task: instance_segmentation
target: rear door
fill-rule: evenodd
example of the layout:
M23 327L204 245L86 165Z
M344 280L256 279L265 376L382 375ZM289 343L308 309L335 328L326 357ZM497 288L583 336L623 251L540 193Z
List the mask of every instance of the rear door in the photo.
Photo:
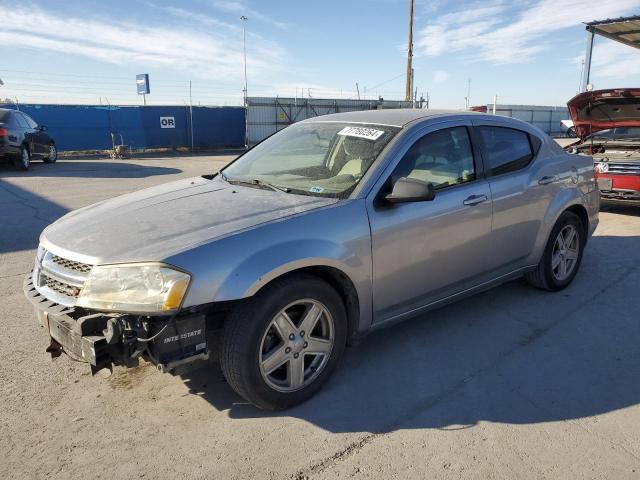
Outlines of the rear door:
M26 114L22 113L22 115L27 123L30 132L33 137L35 152L31 152L39 156L44 156L48 151L48 147L49 139L48 135L39 129L38 125L31 117Z
M497 277L526 266L531 262L530 258L545 212L553 195L555 176L545 176L543 166L534 161L541 144L541 139L523 130L519 130L508 124L486 120L475 122L475 136L481 146L484 165L493 201L492 245L490 258L492 270Z
M481 175L480 159L474 153L469 134L470 122L460 122L437 128L431 127L407 140L406 147L383 175L367 200L372 240L374 322L378 323L397 319L417 312L423 307L477 283L486 275L491 238L491 194L487 182ZM429 201L390 204L380 201L391 189L394 182L401 177L413 178L433 183L436 189L435 200Z
M17 111L13 113L13 119L17 122L19 130L22 132L22 136L25 140L28 146L31 156L39 156L41 151L39 146L37 142L37 132L31 128L25 116L20 112Z

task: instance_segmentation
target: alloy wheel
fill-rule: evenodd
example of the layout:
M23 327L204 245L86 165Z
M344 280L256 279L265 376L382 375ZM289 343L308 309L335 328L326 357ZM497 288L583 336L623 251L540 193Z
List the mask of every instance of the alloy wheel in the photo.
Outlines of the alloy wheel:
M21 157L21 159L22 165L24 169L28 169L30 165L30 157L29 152L26 148L22 148Z
M570 277L577 263L580 246L579 232L574 225L565 225L559 232L554 243L551 260L551 265L554 278L558 281L563 281Z
M270 322L261 340L259 361L262 378L272 388L281 392L290 392L302 389L314 381L326 366L331 355L335 338L334 321L327 307L317 300L303 299L292 303L281 310Z

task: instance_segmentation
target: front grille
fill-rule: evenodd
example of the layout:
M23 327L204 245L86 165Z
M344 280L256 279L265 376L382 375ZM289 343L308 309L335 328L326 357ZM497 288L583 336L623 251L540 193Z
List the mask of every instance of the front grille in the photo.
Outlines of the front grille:
M634 175L640 175L640 163L618 163L608 162L608 169L606 173L631 174Z
M92 266L90 265L71 260L65 259L54 254L51 258L52 262L64 268L75 271L83 273L87 273L91 270Z
M78 296L92 269L92 265L64 258L56 255L49 251L41 249L36 260L36 264L34 268L33 281L35 287L41 295L50 300L62 305L70 307L75 306Z
M73 298L77 297L80 291L79 288L60 281L50 277L43 273L41 276L41 282L52 291L59 293L68 297Z

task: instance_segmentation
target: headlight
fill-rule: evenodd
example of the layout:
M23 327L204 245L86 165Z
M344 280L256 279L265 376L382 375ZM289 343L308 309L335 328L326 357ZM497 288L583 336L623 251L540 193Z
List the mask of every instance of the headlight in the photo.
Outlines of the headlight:
M190 275L162 264L129 264L98 266L93 267L82 289L77 301L78 306L102 310L109 310L143 314L162 313L171 313L177 311L180 307L190 281Z

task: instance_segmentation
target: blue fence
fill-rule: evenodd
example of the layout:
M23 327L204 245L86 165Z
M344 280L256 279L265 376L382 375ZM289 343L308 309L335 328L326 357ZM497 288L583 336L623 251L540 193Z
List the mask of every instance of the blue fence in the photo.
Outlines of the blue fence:
M180 106L118 106L54 105L20 104L19 109L30 115L39 125L46 125L59 150L100 150L112 148L111 132L122 134L124 143L135 149L189 147L191 143L191 130L189 108ZM245 116L243 107L199 107L193 107L193 140L195 149L235 147L243 146L245 141ZM15 105L0 105L5 108L15 108Z

